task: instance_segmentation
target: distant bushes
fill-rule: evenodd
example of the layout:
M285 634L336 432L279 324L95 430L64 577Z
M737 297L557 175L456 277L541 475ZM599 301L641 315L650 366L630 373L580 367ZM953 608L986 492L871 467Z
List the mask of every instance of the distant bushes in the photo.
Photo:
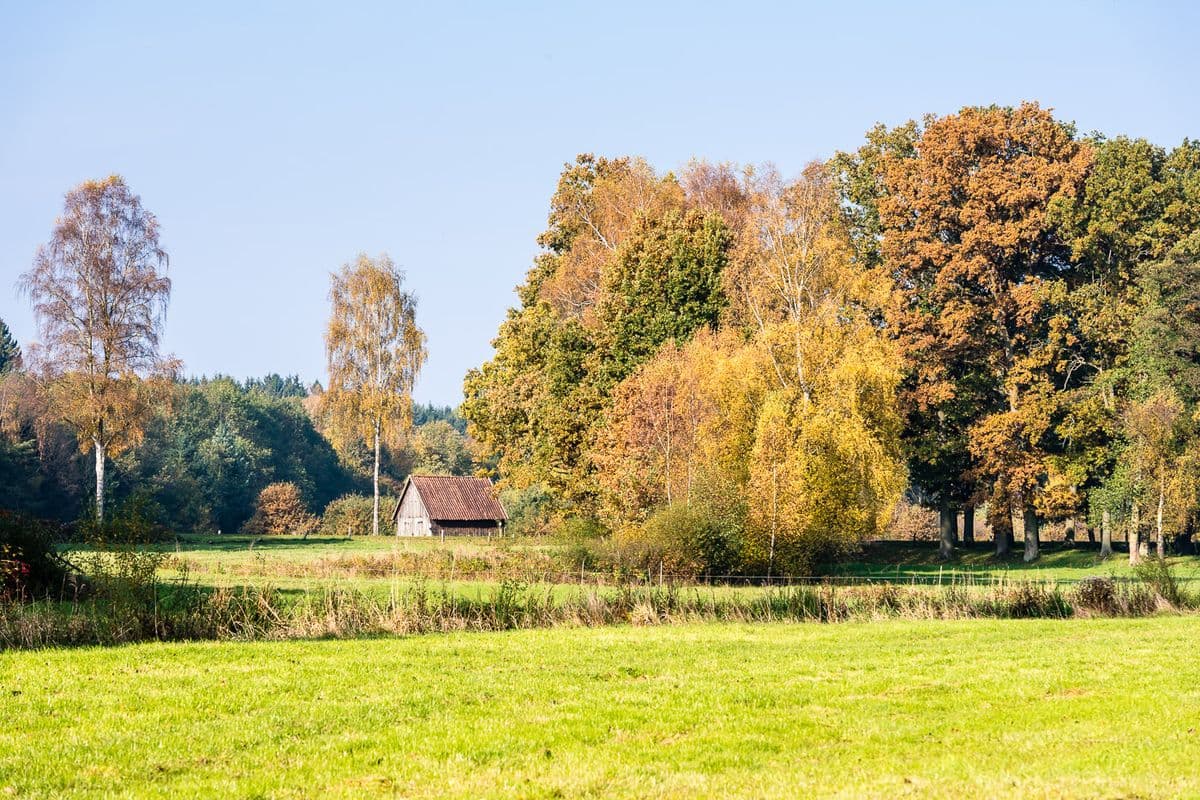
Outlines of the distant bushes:
M372 534L373 525L373 498L365 495L347 494L332 501L327 505L321 517L319 531L322 536L331 537L343 537ZM389 522L391 509L395 501L380 497L380 533L390 533Z
M162 541L170 538L170 533L159 521L162 517L161 507L146 493L136 493L113 504L102 521L96 519L94 508L88 508L76 527L73 537L100 549L114 545L139 545Z
M938 513L905 499L898 503L884 532L885 538L904 541L926 541L935 542L938 538Z
M643 523L624 527L615 534L613 553L619 566L637 571L661 572L673 576L723 576L732 574L741 566L744 547L744 540L740 528L731 523L722 521L701 507L678 504L660 508Z
M70 572L68 564L58 556L55 544L62 533L61 526L23 514L0 510L0 599L18 600L58 593L64 589Z
M242 532L255 535L272 535L297 534L307 536L318 528L318 521L307 509L299 488L296 484L288 482L276 482L266 486L259 494L254 515L243 526Z
M523 489L508 489L501 492L500 499L509 517L507 531L517 536L538 535L550 532L553 528L555 503L553 497L545 487L539 484Z
M1135 566L1134 571L1137 578L1147 586L1153 589L1154 593L1170 606L1178 606L1185 603L1186 599L1167 562L1161 556L1142 561Z

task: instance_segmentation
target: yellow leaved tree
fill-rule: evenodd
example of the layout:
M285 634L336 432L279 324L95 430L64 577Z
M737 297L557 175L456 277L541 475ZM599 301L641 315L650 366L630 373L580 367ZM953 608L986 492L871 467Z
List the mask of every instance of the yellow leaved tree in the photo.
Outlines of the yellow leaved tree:
M614 405L592 456L616 517L634 521L663 506L702 505L712 517L740 516L745 526L742 569L806 571L819 559L843 553L886 523L905 484L894 395L900 377L894 345L875 322L888 297L886 283L854 262L850 241L840 222L836 197L824 165L811 165L797 181L784 181L771 171L748 177L736 256L723 275L730 304L727 323L715 332L701 328L687 343L669 342L616 389Z
M322 400L336 435L360 437L372 444L374 454L373 477L374 492L372 533L379 534L379 485L381 446L388 437L398 436L411 427L413 385L426 356L426 336L416 323L417 297L403 287L404 274L385 253L374 259L362 254L331 276L331 313L326 335L329 387Z
M888 297L885 283L855 260L851 241L841 221L837 197L826 165L813 163L797 180L783 181L771 170L750 179L748 212L735 258L725 275L734 321L754 334L752 346L761 350L767 388L758 414L749 461L747 496L747 558L768 569L807 570L817 558L841 554L881 528L898 500L906 479L899 444L900 423L895 410L895 390L900 378L895 351L874 320Z

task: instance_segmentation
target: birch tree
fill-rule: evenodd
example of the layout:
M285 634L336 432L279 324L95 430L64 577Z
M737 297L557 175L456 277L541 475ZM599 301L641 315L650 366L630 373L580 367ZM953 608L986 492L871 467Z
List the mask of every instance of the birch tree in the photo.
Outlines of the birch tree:
M888 296L888 285L854 263L852 243L840 221L838 198L825 165L813 164L796 181L784 182L771 172L751 181L750 201L737 255L725 274L733 319L753 335L753 345L761 354L768 389L757 414L746 489L749 560L797 571L811 568L818 559L846 553L855 543L877 531L891 514L904 485L895 392L899 379L898 354L875 321Z
M1139 402L1134 402L1124 415L1124 432L1131 445L1128 452L1132 467L1139 478L1140 497L1135 495L1132 500L1135 504L1141 502L1153 509L1156 554L1160 558L1165 557L1166 549L1165 527L1182 528L1175 520L1186 519L1193 497L1187 496L1188 470L1184 468L1187 442L1182 429L1186 421L1184 407L1174 390L1164 389ZM1137 563L1136 549L1131 546L1130 562Z
M324 396L334 427L369 440L373 448L373 534L379 534L379 487L381 446L387 438L411 428L412 388L426 356L426 336L416 323L417 296L404 288L404 274L385 253L374 260L361 253L355 261L331 276L331 314L325 337L330 387Z
M165 367L157 349L171 286L165 272L168 256L159 243L159 224L119 175L103 179L86 182L66 194L63 213L56 221L49 241L38 249L32 268L21 277L18 287L31 299L41 341L33 354L53 411L75 428L82 447L95 451L96 520L104 520L106 458L137 439L155 396L144 379Z

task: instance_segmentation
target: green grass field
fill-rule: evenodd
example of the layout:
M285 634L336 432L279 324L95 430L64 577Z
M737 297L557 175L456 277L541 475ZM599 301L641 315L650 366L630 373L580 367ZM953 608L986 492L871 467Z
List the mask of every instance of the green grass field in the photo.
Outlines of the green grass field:
M181 567L187 567L189 579L206 586L229 586L268 583L278 588L295 590L334 585L369 591L391 591L399 578L410 579L411 573L365 575L364 563L408 555L425 557L424 564L439 567L432 576L442 583L468 591L478 584L494 585L496 581L456 571L453 564L501 556L520 566L523 555L533 565L545 562L564 546L552 539L402 539L391 536L344 538L257 537L186 534L158 547L171 555L163 577L179 576ZM838 564L827 565L823 572L836 578L942 582L991 580L1002 578L1021 580L1073 581L1096 575L1126 577L1133 573L1124 554L1101 560L1095 549L1046 546L1037 562L1024 563L1019 548L1005 561L996 561L988 543L960 549L949 563L938 559L935 543L884 543L867 544L860 556ZM1185 580L1200 580L1200 557L1179 556L1169 559L1176 576ZM579 580L575 572L552 567L550 579L568 583ZM531 579L539 580L536 568Z
M830 565L828 569L833 575L880 578L955 579L960 577L987 579L1003 576L1015 578L1053 581L1074 580L1096 575L1124 577L1133 574L1126 553L1121 552L1108 559L1100 559L1097 547L1068 547L1053 545L1043 546L1040 557L1029 564L1023 561L1020 542L1006 560L996 560L991 542L975 544L968 548L960 546L951 560L944 562L937 557L936 544L881 542L866 544L861 555L840 564ZM1168 559L1179 578L1200 579L1200 558L1193 556L1174 556Z
M1200 666L1192 617L1161 617L1135 620L905 622L829 625L708 625L649 628L565 629L366 640L183 644L0 653L0 793L13 796L174 797L798 797L1175 797L1200 795Z
M327 589L346 589L381 598L401 596L422 585L425 590L478 600L494 596L502 579L489 571L471 573L471 563L507 563L524 583L561 601L587 592L616 593L612 574L567 571L552 557L565 546L552 538L490 540L485 538L417 539L388 536L340 538L183 534L154 548L169 554L159 576L166 581L183 579L203 587L267 586L291 596ZM969 582L985 586L993 580L1069 582L1093 575L1128 576L1132 573L1125 557L1100 560L1094 552L1082 549L1047 549L1038 563L1024 564L1019 556L997 563L985 546L960 551L950 564L940 561L931 543L874 543L864 549L863 558L827 567L834 580L885 580L925 584ZM755 597L764 590L750 581L685 588L708 597ZM1186 580L1200 577L1200 558L1176 557L1171 560L1176 576Z

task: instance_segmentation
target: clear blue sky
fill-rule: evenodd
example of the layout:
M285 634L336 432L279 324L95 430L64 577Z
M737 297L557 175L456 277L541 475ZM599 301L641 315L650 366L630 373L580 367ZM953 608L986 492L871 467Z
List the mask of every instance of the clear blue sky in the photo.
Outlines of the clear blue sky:
M0 0L0 313L24 344L35 337L31 314L13 285L50 229L65 191L86 178L121 173L160 219L175 283L164 343L194 374L258 375L271 371L324 380L323 334L328 273L359 252L389 252L407 271L429 339L430 358L416 390L418 400L458 403L464 371L488 358L491 339L532 259L559 169L579 152L642 155L664 170L696 157L741 162L775 161L785 172L859 143L867 127L973 105L1037 99L1082 129L1143 136L1167 146L1200 134L1200 13L1189 3L854 3L790 4L614 3L365 4L235 3L58 4Z

